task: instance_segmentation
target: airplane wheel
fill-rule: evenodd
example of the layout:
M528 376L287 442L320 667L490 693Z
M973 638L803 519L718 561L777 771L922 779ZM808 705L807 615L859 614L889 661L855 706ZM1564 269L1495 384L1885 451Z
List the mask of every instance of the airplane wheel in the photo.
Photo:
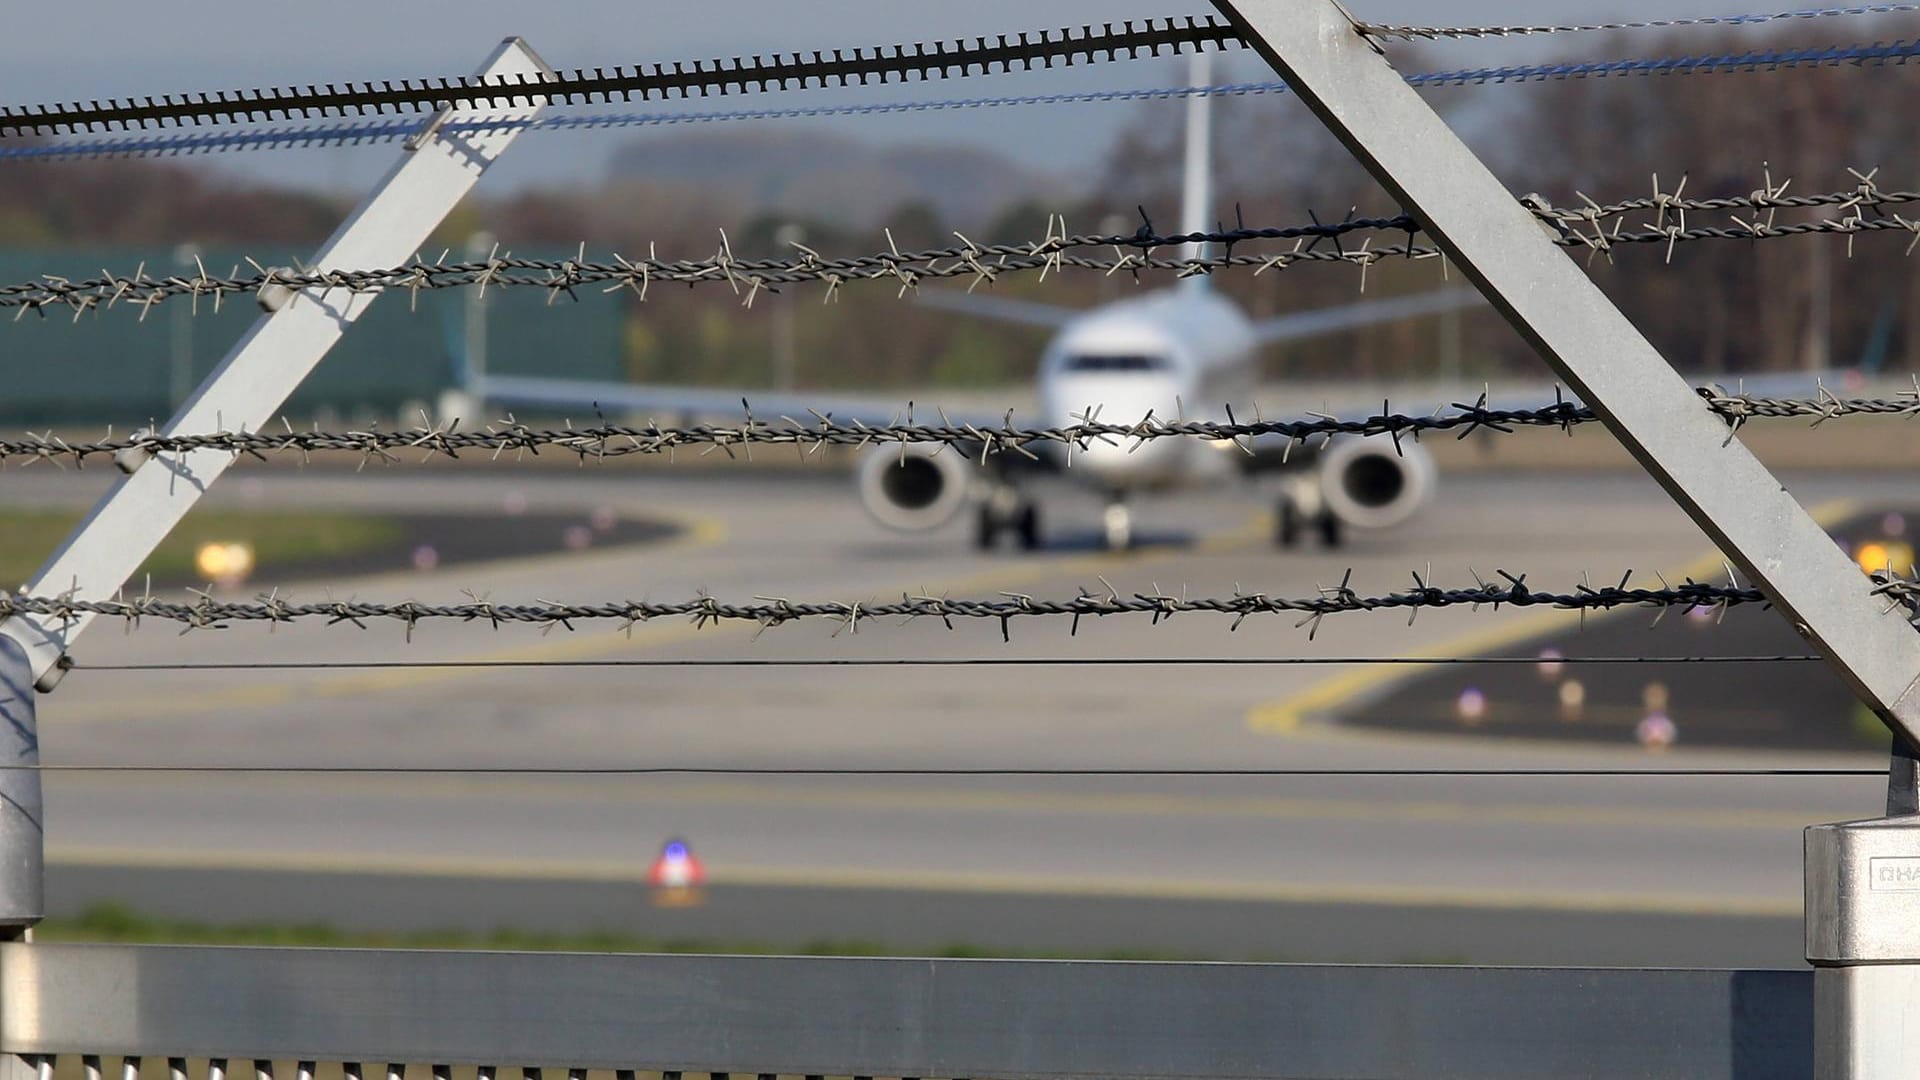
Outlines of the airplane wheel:
M1275 539L1278 546L1285 548L1295 547L1299 541L1301 529L1300 514L1292 498L1282 496L1278 502L1276 509L1276 530Z
M975 537L976 550L987 551L993 550L996 546L1001 526L999 518L990 504L983 502L976 508Z
M1103 516L1104 545L1108 551L1125 551L1131 548L1132 540L1132 527L1130 510L1125 504L1115 503L1108 506Z
M1323 546L1330 549L1342 547L1344 530L1341 521L1332 514L1323 514L1318 523L1318 527Z
M1039 512L1036 503L1029 501L1023 505L1017 517L1016 527L1021 549L1027 551L1040 549L1043 540L1040 529Z

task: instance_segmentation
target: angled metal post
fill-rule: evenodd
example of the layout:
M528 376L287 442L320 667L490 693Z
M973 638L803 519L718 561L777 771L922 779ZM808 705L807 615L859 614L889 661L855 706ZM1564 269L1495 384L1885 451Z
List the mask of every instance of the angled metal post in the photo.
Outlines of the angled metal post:
M1920 746L1920 638L1905 616L1872 594L1873 584L1699 397L1533 217L1388 63L1335 0L1215 0L1215 5L1433 239L1562 379L1596 411L1620 442L1841 673L1851 687L1897 734Z
M0 635L0 939L18 938L23 930L39 922L44 912L44 842L35 695L29 657L17 642ZM0 1070L8 1065L0 1058Z
M447 132L444 124L532 118L538 106L449 109L427 122L377 188L331 237L311 263L316 270L395 266L414 256L446 216L520 132L519 126ZM257 429L271 422L286 400L378 294L312 288L297 293L269 286L259 299L267 311L166 426L167 434ZM235 457L221 450L163 454L138 463L96 506L34 579L28 590L95 600L113 597ZM0 624L0 633L19 642L29 655L36 687L49 690L64 671L57 663L92 617L79 615L65 619L16 616ZM552 72L526 43L516 38L503 41L478 74L503 82L538 81Z

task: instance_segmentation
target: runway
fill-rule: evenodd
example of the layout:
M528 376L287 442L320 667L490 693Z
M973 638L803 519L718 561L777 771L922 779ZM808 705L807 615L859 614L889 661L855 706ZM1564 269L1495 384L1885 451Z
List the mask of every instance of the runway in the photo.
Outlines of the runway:
M1798 944L1801 826L1878 814L1883 786L1873 778L701 777L142 775L61 773L47 776L50 894L58 912L106 897L172 916L189 895L204 919L374 926L592 929L792 947L829 938L911 950L944 947L1338 961L1428 958L1479 962L1793 964ZM1048 667L75 672L39 706L48 763L527 766L1497 769L1879 767L1878 753L1688 746L1652 756L1631 741L1535 740L1360 729L1333 722L1422 669L1302 666L1084 668ZM1337 582L1350 565L1360 591L1395 589L1415 569L1446 586L1509 568L1542 587L1718 565L1703 537L1648 479L1626 473L1492 471L1444 478L1443 500L1407 532L1359 536L1343 551L1275 551L1262 504L1233 489L1141 505L1145 550L1112 556L1090 548L1099 509L1067 497L1047 505L1054 549L1030 557L973 553L960 530L925 538L890 536L866 522L841 474L591 469L520 474L424 468L367 475L258 469L218 498L473 512L515 493L532 508L669 518L682 532L659 545L326 583L337 596L577 600L602 597L874 600L911 593L1071 595L1077 590L1297 593ZM1577 617L1531 610L1329 618L1311 641L1289 621L1191 617L1017 624L1006 644L997 625L723 628L652 622L632 631L424 626L409 645L397 628L245 628L189 634L95 626L75 654L80 663L677 657L1305 657L1482 654L1547 639L1582 653ZM687 837L713 874L707 906L654 911L636 882L668 836ZM1913 498L1898 477L1828 472L1789 478L1793 491L1829 515ZM8 495L25 500L80 497L53 480L11 478ZM1726 707L1740 707L1739 670L1722 668Z

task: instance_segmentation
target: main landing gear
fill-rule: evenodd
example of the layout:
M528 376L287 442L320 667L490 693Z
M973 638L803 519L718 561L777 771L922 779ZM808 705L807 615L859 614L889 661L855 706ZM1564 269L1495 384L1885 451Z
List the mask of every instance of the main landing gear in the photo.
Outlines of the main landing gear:
M1341 547L1344 539L1342 522L1327 509L1315 478L1303 478L1289 481L1278 499L1275 514L1275 542L1282 548L1296 548L1306 530L1317 532L1323 547L1330 549Z
M1034 501L1011 487L1000 487L980 502L976 509L975 546L980 550L993 550L997 545L1002 534L1012 533L1021 551L1033 551L1041 547L1042 537L1038 507Z
M1130 509L1123 500L1116 499L1109 503L1103 514L1103 541L1106 549L1110 551L1124 551L1131 547L1132 539L1132 526Z

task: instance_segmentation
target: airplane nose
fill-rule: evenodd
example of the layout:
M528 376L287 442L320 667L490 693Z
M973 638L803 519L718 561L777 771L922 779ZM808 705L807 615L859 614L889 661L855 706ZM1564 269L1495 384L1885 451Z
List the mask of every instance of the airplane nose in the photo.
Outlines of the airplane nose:
M1083 467L1118 486L1126 486L1125 481L1138 477L1141 482L1161 476L1177 451L1172 439L1153 439L1142 443L1136 439L1116 436L1110 441L1093 441L1076 454L1075 468Z
M1074 453L1073 469L1085 469L1106 484L1122 488L1158 482L1177 466L1181 440L1173 437L1142 440L1114 434L1103 439L1093 439ZM1150 413L1157 419L1172 419L1178 415L1177 392L1166 386L1164 403L1158 388L1137 387L1117 401L1110 385L1096 417L1102 423L1124 427L1138 422ZM1054 410L1056 424L1064 427L1079 423L1085 414L1084 406Z

